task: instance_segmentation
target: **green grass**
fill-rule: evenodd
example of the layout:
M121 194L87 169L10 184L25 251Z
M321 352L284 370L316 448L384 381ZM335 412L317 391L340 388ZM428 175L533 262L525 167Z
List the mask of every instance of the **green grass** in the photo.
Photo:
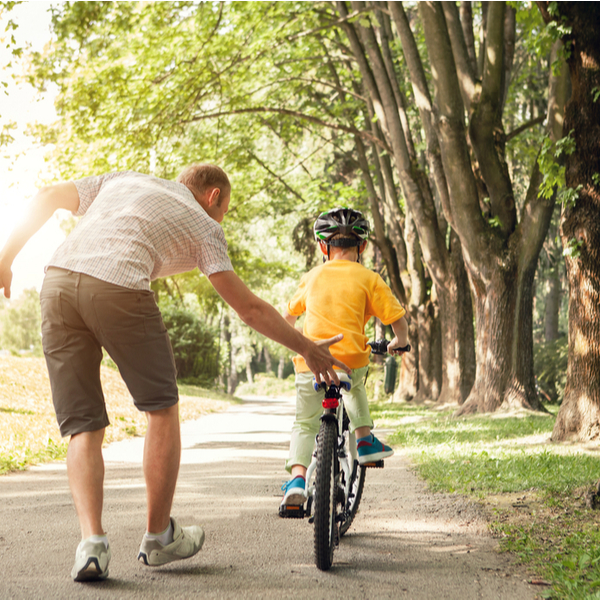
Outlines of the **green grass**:
M528 523L516 525L497 522L493 523L492 528L501 538L503 549L517 554L523 562L534 566L551 585L542 594L542 598L583 600L600 599L600 536L598 518L590 520L589 511L571 508L559 502L550 516L534 515Z
M550 584L543 593L544 598L567 599L600 599L600 512L587 509L581 494L600 478L600 458L575 449L548 442L555 420L555 414L483 415L454 419L451 411L412 405L380 402L370 406L375 421L395 430L387 441L406 450L420 476L426 480L431 490L466 494L486 504L492 515L491 528L499 538L502 550L515 552L530 569ZM515 502L518 494L523 500Z
M33 450L28 446L25 440L16 449L11 452L0 452L0 475L19 470L24 470L30 466L56 460L63 460L66 456L68 445L66 441L60 441L56 442L51 438L47 438L44 447Z

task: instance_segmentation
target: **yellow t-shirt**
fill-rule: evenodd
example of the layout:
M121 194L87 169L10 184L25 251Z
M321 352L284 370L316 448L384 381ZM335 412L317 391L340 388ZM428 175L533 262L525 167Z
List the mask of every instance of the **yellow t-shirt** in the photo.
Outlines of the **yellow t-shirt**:
M366 345L368 340L364 333L365 325L372 316L379 318L384 324L390 324L404 316L405 310L393 295L390 289L379 275L356 262L338 259L326 262L310 271L303 276L296 292L287 307L289 315L298 316L306 312L303 330L304 335L313 341L332 337L340 333L344 335L344 339L330 347L331 354L352 369L364 367L369 363L370 348ZM293 358L297 373L309 370L301 355Z

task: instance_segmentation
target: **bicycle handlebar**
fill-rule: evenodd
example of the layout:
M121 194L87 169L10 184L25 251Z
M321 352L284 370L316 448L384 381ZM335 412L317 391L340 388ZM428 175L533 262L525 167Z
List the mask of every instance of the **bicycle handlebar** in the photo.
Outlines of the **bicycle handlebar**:
M387 353L389 344L389 340L383 339L381 340L373 341L366 344L371 347L373 355L374 354L382 355ZM391 349L395 354L399 354L406 353L411 351L411 346L412 345L408 344L404 347L399 347Z

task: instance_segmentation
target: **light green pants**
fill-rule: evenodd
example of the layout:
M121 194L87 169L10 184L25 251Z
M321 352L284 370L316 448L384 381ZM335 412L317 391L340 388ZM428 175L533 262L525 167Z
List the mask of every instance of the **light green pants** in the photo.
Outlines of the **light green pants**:
M309 467L320 425L320 418L323 412L322 401L325 392L321 389L315 392L313 385L313 374L309 372L296 373L295 383L296 387L296 412L295 421L292 428L289 457L286 463L286 470L290 472L293 465L297 464ZM350 420L350 429L352 433L356 428L366 426L373 428L373 422L370 416L368 401L364 384L368 366L353 370L351 376L352 384L350 392L343 392L344 404Z

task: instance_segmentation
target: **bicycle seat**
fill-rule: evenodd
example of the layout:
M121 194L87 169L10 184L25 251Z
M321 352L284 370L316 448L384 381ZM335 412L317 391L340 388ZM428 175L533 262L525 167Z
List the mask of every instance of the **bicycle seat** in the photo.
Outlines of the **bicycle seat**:
M338 375L340 382L339 388L348 391L350 391L352 383L350 377L344 372L336 371ZM313 385L316 392L320 389L325 389L327 386L327 384L317 383L315 378L313 378Z

